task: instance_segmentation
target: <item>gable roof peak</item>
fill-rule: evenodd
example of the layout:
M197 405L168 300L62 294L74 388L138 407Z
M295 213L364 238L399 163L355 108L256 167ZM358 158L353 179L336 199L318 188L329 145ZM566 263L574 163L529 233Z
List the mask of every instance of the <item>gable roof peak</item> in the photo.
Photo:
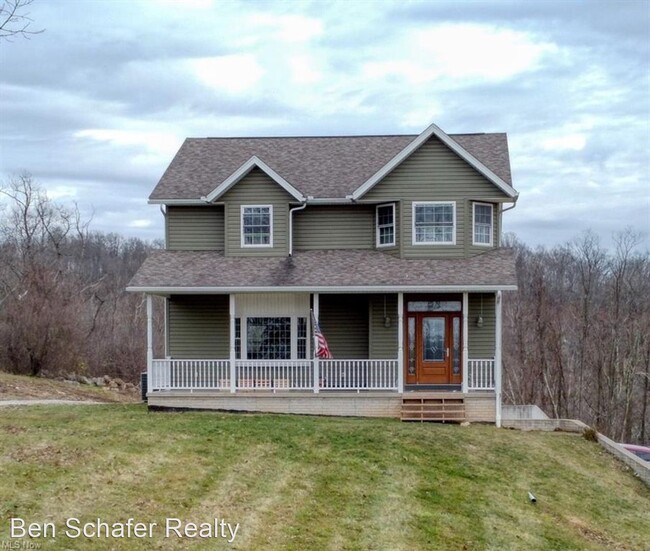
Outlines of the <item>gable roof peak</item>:
M207 202L211 202L218 198L235 185L254 169L257 168L261 170L296 199L302 203L306 200L302 193L301 193L267 164L254 154L250 159L243 164L229 176L218 186L202 199Z
M352 197L355 200L359 199L371 189L405 160L431 137L435 136L453 151L510 197L515 198L519 195L510 185L492 171L434 123L431 123L428 127L388 162L353 192Z

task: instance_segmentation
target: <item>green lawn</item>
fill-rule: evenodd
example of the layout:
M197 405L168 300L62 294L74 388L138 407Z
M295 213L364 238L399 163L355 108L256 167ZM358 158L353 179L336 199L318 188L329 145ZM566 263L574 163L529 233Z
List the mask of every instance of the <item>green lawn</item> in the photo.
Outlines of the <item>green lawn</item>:
M87 549L89 539L71 539L63 534L65 520L75 516L85 523L98 518L110 524L133 517L136 521L158 523L153 539L93 539L95 549L169 548L178 543L209 549L383 549L387 550L476 549L643 549L650 541L650 490L596 444L576 436L554 433L525 433L478 426L406 424L391 420L201 413L149 413L141 405L110 405L102 406L58 406L0 409L0 542L9 540L9 517L19 517L29 522L52 522L57 529L56 538L34 539L46 549ZM163 525L169 516L201 524L218 518L241 525L231 545L221 539L164 539ZM527 501L529 489L539 498L535 506Z

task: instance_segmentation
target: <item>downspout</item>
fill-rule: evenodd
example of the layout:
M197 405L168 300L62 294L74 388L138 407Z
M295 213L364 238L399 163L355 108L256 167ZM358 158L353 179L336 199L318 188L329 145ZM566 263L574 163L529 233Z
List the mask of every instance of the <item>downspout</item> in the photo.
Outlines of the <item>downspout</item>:
M293 227L292 218L293 212L305 209L307 205L306 199L301 205L301 206L290 209L289 214L289 257L291 257L293 253Z
M501 245L503 237L503 213L510 210L514 209L516 205L519 196L518 195L514 197L513 202L511 206L507 208L502 208L502 203L499 204L499 221L498 219L499 226L500 240L499 245Z
M166 205L162 204L160 206L160 212L162 213L164 220L164 229L165 245L165 249L167 249L168 238L167 217L167 209Z
M515 208L518 197L518 195L513 202L513 203L510 207L503 209L502 207L501 212L502 213L511 210L514 208Z

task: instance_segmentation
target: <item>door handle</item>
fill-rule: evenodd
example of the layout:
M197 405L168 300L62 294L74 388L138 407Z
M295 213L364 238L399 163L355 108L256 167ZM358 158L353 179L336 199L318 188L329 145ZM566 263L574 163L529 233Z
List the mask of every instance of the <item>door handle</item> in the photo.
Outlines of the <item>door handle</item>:
M446 356L448 359L449 355L449 347L447 347L446 350Z

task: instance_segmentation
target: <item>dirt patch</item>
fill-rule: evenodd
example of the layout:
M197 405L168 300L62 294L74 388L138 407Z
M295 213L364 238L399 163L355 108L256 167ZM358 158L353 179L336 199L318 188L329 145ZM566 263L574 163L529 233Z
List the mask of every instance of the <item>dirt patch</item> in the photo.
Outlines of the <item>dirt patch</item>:
M10 460L21 463L35 463L60 467L70 466L78 463L83 460L87 453L80 449L63 448L55 445L38 445L40 446L20 447L14 448L7 456Z
M81 401L120 402L130 403L139 401L139 394L138 390L117 389L92 386L70 381L64 381L35 377L21 376L0 372L0 400L48 399Z
M624 551L630 549L630 548L613 540L604 533L593 528L581 519L576 517L568 517L566 519L571 526L578 531L579 531L583 538L591 542L605 547L609 549L614 549Z

